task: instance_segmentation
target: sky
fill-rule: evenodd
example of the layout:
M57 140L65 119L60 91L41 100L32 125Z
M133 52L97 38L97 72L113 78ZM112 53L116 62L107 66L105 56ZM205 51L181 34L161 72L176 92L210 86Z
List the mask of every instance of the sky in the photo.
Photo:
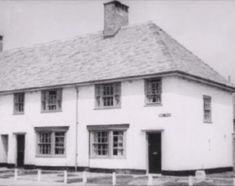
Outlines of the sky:
M231 76L233 82L235 85L235 0L123 0L121 1L129 6L129 24L134 24L143 23L151 20L191 51L225 77ZM4 36L4 50L21 47L30 46L37 43L41 43L56 40L62 40L76 36L103 30L103 3L109 0L0 0L0 34Z

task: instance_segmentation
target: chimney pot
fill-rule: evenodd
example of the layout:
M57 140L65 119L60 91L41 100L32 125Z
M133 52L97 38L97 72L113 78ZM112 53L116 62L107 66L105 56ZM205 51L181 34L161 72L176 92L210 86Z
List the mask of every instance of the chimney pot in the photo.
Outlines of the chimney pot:
M231 83L231 77L232 76L228 75L228 82Z
M114 36L121 28L123 26L128 25L128 6L116 0L115 0L105 3L104 4L104 29L103 33L105 38Z

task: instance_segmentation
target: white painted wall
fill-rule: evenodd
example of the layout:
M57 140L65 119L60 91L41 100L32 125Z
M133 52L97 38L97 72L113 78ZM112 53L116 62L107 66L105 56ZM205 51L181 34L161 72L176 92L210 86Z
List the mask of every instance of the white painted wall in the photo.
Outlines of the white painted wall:
M174 77L167 77L162 80L163 83L162 106L145 106L144 89L144 80L122 81L121 108L100 110L94 109L95 102L94 87L93 85L79 87L78 115L79 119L78 132L78 165L101 168L147 169L148 165L147 160L147 151L145 129L164 130L162 134L162 170L182 170L206 168L212 168L232 166L232 101L232 97L230 93L214 88L193 82ZM58 113L41 113L40 96L40 92L34 92L26 93L25 115L12 115L13 111L13 95L4 95L0 96L0 134L4 133L9 133L9 152L8 163L14 163L16 158L15 154L16 144L14 132L27 132L26 137L26 151L25 164L68 166L74 166L75 156L75 99L76 95L75 88L63 88L63 103L62 107L63 111ZM121 124L129 122L130 126L126 134L126 157L118 159L90 159L88 152L89 145L87 125ZM35 157L36 148L35 150L36 139L34 128L37 126L69 126L67 137L67 149L66 158L39 158ZM212 97L212 124L207 124L203 123L203 95L208 95ZM158 115L162 113L171 113L171 117L163 118Z
M205 168L211 168L232 166L232 140L231 136L232 130L232 107L231 94L218 89L205 86L197 83L175 78L163 78L163 83L162 106L144 106L144 80L132 81L126 81L122 83L122 104L121 109L99 110L94 110L94 88L90 86L80 88L80 95L79 107L80 119L79 136L88 139L86 125L92 124L112 124L129 123L130 127L127 132L127 150L126 159L121 159L117 161L113 161L113 159L88 159L88 148L84 153L80 152L79 164L87 164L92 167L111 168L147 169L147 154L145 133L141 130L148 129L156 130L163 129L162 142L162 170L183 170ZM213 124L208 124L203 123L203 95L208 95L212 96L212 110ZM171 113L172 116L168 118L162 118L158 115L162 113ZM84 141L80 141L79 148L88 147L88 140L85 146Z
M13 133L19 133L26 132L25 141L25 164L48 165L59 165L63 166L70 165L74 164L74 149L73 147L75 135L74 131L75 121L75 89L73 88L63 89L63 99L62 112L50 113L41 113L41 96L40 92L30 92L25 94L25 115L13 115L13 95L0 95L0 116L1 114L0 122L1 126L0 130L0 134L9 134L9 144L8 163L15 163L16 159L16 135ZM33 127L42 127L44 126L69 126L69 129L67 133L66 140L67 151L66 158L39 158L35 156L36 152L36 135Z
M204 85L185 80L175 79L177 86L175 97L178 107L175 111L177 115L177 127L170 131L168 135L171 136L169 142L171 147L166 148L166 160L164 165L166 170L177 170L179 166L180 169L205 168L211 168L232 166L232 133L233 129L232 118L232 94L218 89L209 87ZM212 124L203 123L203 95L208 95L212 97ZM183 153L176 153L177 149ZM173 134L178 133L177 136Z

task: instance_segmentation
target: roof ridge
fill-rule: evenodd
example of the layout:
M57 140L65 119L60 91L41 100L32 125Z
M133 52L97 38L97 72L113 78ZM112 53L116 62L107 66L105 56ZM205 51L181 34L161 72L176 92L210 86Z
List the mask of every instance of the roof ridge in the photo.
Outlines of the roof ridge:
M46 46L56 44L72 41L78 39L85 38L89 36L94 36L100 34L104 33L103 32L102 30L96 30L98 31L94 32L85 33L70 37L66 38L52 40L44 42L33 43L32 45L19 47L7 49L8 50L2 50L4 51L0 52L0 56L6 54L10 52L13 52L23 50L29 50L33 48L40 48L42 46ZM128 29L133 27L147 25L151 23L154 24L152 21L146 21L148 22L138 23L124 26L123 25L119 31Z
M73 41L80 38L85 38L92 35L96 35L102 32L100 31L95 31L97 32L90 33L86 33L79 35L67 38L57 39L44 42L37 43L31 44L33 45L19 47L7 49L8 50L2 50L4 51L0 52L0 55L3 55L7 53L14 52L22 50L29 50L35 48L39 48L43 46L47 46L55 44L61 44L67 42Z

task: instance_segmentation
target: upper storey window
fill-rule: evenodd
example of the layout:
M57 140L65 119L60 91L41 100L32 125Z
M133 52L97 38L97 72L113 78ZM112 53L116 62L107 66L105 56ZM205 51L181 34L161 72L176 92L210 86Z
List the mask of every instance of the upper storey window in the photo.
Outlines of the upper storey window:
M24 109L25 95L24 93L15 93L14 96L14 114L22 114L24 113Z
M145 82L145 91L146 103L147 105L154 104L160 104L161 102L162 84L161 79L157 78L153 79L146 79Z
M209 96L203 96L203 109L204 113L203 114L204 122L208 123L212 122L212 117L211 102L211 97Z
M49 90L43 90L41 96L42 94L42 111L45 112L50 112L61 111L62 99L62 89L53 89Z
M117 83L113 83L101 84L95 85L95 89L96 105L97 108L102 108L119 107L120 105L121 83L119 82Z

